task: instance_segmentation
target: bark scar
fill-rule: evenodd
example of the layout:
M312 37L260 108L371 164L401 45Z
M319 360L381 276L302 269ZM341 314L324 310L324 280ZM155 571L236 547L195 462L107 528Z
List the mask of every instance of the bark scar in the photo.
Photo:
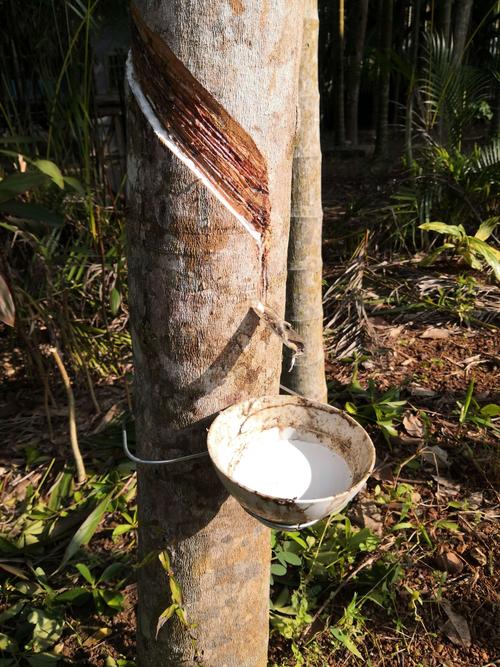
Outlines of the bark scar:
M230 212L253 238L259 249L260 275L260 297L265 303L267 292L267 267L270 218L270 203L267 164L252 138L229 114L219 102L197 80L160 37L147 26L137 8L132 4L132 45L127 64L127 80L132 93L159 140L171 150ZM304 347L302 341L289 325L265 307L259 302L252 308L259 316L282 340L285 345L299 355Z

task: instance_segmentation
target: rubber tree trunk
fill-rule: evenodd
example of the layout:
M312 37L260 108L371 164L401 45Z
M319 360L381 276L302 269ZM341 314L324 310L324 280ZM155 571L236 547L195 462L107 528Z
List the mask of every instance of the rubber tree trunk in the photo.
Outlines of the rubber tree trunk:
M455 7L455 16L453 36L453 42L455 58L456 62L461 62L463 59L466 46L472 8L473 4L473 0L456 0Z
M275 0L270 4L218 0L137 0L134 13L132 60L129 68L128 245L130 310L135 372L135 414L139 457L155 460L206 450L206 427L217 411L251 396L280 393L281 340L254 315L251 306L262 299L283 317L284 313L293 141L295 129L302 14L300 0ZM138 570L138 660L141 667L202 664L217 667L263 667L267 664L270 531L248 516L220 485L208 458L167 466L138 465L139 554L142 565ZM171 581L179 583L187 625L175 613L156 634L160 614L172 604ZM254 216L250 224L267 238L263 254L240 222L250 210ZM167 552L171 564L167 573L158 559L159 552ZM262 260L267 263L267 288L262 292ZM218 200L230 201L233 213ZM176 145L177 156L167 146ZM187 151L189 159L179 159Z
M327 398L323 343L322 276L322 256L321 148L320 143L318 74L318 21L317 0L304 0L304 24L299 83L299 104L298 123L293 163L292 188L292 206L288 261L287 295L286 318L305 341L305 353L296 359L293 369L289 373L289 355L285 354L282 381L285 386L306 397L325 402Z
M386 157L388 150L388 120L390 85L390 53L392 44L393 0L381 0L379 54L381 61L379 72L378 87L377 124L375 155L378 157Z
M348 17L349 29L346 42L347 60L346 115L346 122L347 138L355 148L358 144L358 131L359 97L366 30L369 4L369 0L360 0L349 5Z

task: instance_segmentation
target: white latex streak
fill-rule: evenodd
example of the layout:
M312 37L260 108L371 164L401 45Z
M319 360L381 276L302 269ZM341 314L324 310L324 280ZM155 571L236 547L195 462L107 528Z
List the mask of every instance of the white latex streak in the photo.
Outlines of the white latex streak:
M239 222L252 237L262 253L262 235L254 229L245 217L240 214L231 204L224 195L213 184L199 168L196 164L183 150L181 145L176 141L175 137L166 130L160 122L147 98L144 94L135 76L131 53L129 52L126 69L127 82L141 110L151 126L155 134L160 141L164 145L181 160L181 161L205 186Z

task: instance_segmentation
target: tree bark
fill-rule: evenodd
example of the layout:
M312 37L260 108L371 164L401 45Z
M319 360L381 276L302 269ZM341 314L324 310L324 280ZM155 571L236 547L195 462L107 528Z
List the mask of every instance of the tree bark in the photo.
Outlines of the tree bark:
M461 62L464 56L469 28L473 0L456 0L456 6L454 26L453 37L453 43L455 58L456 62Z
M131 323L135 371L135 412L139 457L156 460L206 450L206 428L215 412L248 397L279 393L281 341L254 316L251 306L262 298L262 261L267 260L266 304L283 316L284 308L292 156L295 127L302 13L299 0L253 3L217 0L139 0L136 13L147 27L137 31L132 63L140 87L146 89L151 102L157 93L165 96L163 127L174 129L204 180L162 144L135 96L129 93L128 216L127 226ZM207 458L169 466L138 465L139 553L142 564L138 571L138 657L141 667L202 664L214 667L264 667L267 663L270 532L246 514L222 488ZM156 633L159 616L172 602L168 586L172 576L180 584L188 627L175 615ZM266 231L265 259L240 222L260 198L264 204L255 214ZM268 171L262 182L241 192L233 190L240 174L256 173L261 160ZM167 551L172 569L166 573L157 557L160 551ZM207 184L216 182L216 169L222 167L221 182L209 191ZM186 139L182 133L194 129L199 135ZM233 205L232 213L221 202L225 198ZM165 68L158 66L158 58L166 57ZM202 115L216 113L215 121Z
M290 361L285 354L282 383L301 395L315 400L327 402L323 342L322 278L322 257L321 153L319 120L318 61L318 21L317 0L304 0L304 24L299 82L299 111L292 177L292 204L288 258L287 299L286 318L305 341L305 353L296 359L293 370L289 372Z
M334 83L335 123L335 140L338 146L343 147L345 144L345 105L344 62L345 30L345 21L344 0L336 0L336 25L337 29L336 34L336 43L334 46L336 55L335 62L335 67L336 75Z
M453 0L440 0L436 5L436 9L437 13L436 22L437 31L443 36L447 45L449 45L451 36L451 21Z
M388 150L388 120L390 85L390 53L392 44L393 0L381 0L380 25L380 32L379 55L381 59L379 74L378 94L379 100L377 107L377 127L375 153L376 157L385 157Z
M369 0L360 0L356 3L350 3L348 18L349 30L346 43L346 48L348 52L347 59L347 79L346 106L347 138L355 148L358 144L358 120L360 87L366 30L369 4Z

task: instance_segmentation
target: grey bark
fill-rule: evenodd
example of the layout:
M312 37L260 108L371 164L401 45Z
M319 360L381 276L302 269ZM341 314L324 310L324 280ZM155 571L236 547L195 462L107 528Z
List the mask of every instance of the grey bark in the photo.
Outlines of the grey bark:
M466 46L469 28L471 12L473 4L473 0L456 0L455 21L454 19L453 42L455 57L456 62L461 62L463 59Z
M336 42L334 45L336 57L335 58L335 65L336 75L334 83L335 134L337 146L345 146L345 87L344 80L345 76L344 63L345 39L345 21L344 0L336 0Z
M322 276L322 256L321 148L320 143L318 72L318 23L317 0L304 0L304 24L299 84L299 111L295 150L293 161L292 192L292 205L288 261L286 318L305 341L305 353L297 358L293 370L288 372L290 362L286 354L282 378L283 384L303 396L323 402L327 400L323 343Z
M127 225L131 324L135 371L135 404L138 451L141 458L160 459L203 450L206 446L206 427L214 413L242 399L279 392L281 341L262 325L249 308L259 295L261 268L255 242L181 162L158 141L134 99L129 94L128 215ZM165 467L138 466L139 556L146 561L138 570L138 657L141 667L202 664L214 667L264 667L267 663L268 613L270 547L268 530L249 517L221 486L208 459ZM142 0L136 4L148 26L163 38L173 52L255 141L268 165L271 212L267 305L284 316L287 241L289 224L291 166L296 110L299 47L302 18L299 0L252 3L217 0ZM154 638L159 614L171 604L168 579L156 555L163 549L169 552L173 574L181 586L190 631L174 615Z
M385 157L388 150L388 120L390 85L390 54L392 43L393 9L393 0L381 0L380 23L380 30L379 55L381 59L381 63L379 71L378 88L377 121L377 127L375 153L376 157Z
M369 0L359 0L359 2L351 3L349 10L349 32L346 47L348 49L347 64L346 109L346 119L347 139L351 142L353 146L357 146L358 142L358 119L360 86L364 48L366 30L368 14Z

